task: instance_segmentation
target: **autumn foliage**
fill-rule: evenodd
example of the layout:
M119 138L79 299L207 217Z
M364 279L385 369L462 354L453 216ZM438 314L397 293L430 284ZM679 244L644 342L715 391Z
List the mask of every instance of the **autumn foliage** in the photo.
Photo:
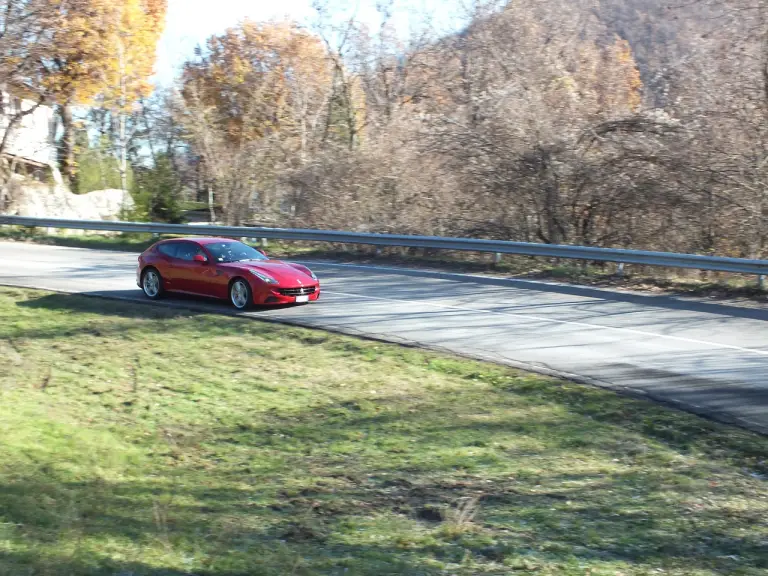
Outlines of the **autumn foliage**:
M149 95L153 88L149 82L154 67L156 46L164 27L167 0L2 0L5 33L0 40L0 83L23 96L35 99L42 104L59 105L64 133L60 159L62 171L70 179L75 178L73 105L109 104L124 110L139 98Z
M352 18L332 24L331 3L315 2L319 17L314 27L288 22L243 22L213 36L188 59L175 86L148 98L154 55L166 9L165 0L1 0L14 22L0 39L0 81L38 100L59 105L65 130L60 166L73 175L71 104L87 104L119 163L123 182L130 167L146 189L161 189L205 204L211 219L226 222L461 236L756 256L768 254L767 149L768 93L763 79L768 60L762 0L698 0L675 7L652 0L547 0L472 3L463 26L449 33L436 34L428 22L405 39L394 32L390 3L378 3L382 23L370 28ZM162 164L162 186L151 188L146 175Z

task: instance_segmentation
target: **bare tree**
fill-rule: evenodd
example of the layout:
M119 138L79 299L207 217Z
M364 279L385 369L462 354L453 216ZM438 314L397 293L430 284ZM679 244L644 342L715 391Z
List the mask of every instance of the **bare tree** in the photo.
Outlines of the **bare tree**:
M761 256L768 245L768 205L766 201L768 82L764 0L706 0L664 8L649 0L607 1L598 5L586 0L473 2L462 29L453 34L437 35L428 20L406 38L394 32L391 3L380 3L380 26L370 29L348 15L341 18L322 2L316 4L318 18L311 32L296 26L289 31L294 41L270 40L262 27L214 38L185 74L173 118L188 158L199 159L211 206L221 204L226 222L239 223L253 219L293 225L375 231L479 236L533 241ZM244 76L226 73L222 62L243 62ZM282 49L287 67L269 58Z

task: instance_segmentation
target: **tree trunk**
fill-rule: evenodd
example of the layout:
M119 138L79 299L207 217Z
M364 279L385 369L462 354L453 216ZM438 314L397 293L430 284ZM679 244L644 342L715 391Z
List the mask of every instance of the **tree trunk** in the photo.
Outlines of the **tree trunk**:
M208 197L208 206L210 218L210 223L215 224L216 218L214 200L214 193L213 186L209 183L207 187Z
M118 147L119 148L118 163L118 168L120 176L121 189L127 192L128 190L128 183L127 174L128 170L127 155L126 115L122 110L119 113Z
M10 193L8 189L9 187L12 171L12 169L6 158L0 156L0 213L4 213L6 207L10 205Z
M552 244L561 244L563 240L561 233L561 228L559 222L559 211L560 197L559 190L556 183L548 182L545 185L546 200L545 211L548 241Z
M118 144L119 148L118 161L118 166L123 194L123 213L125 210L125 200L127 199L128 191L127 171L128 167L127 162L127 116L126 112L127 100L127 85L126 68L125 47L121 36L118 42L118 58L120 74L120 92L118 102Z
M72 108L68 102L58 107L63 130L63 135L59 151L59 160L60 170L65 182L71 190L77 193L78 189L76 159L75 158L75 129Z
M560 183L552 165L552 160L550 152L540 148L540 152L543 163L542 178L545 190L545 201L544 212L546 219L548 242L551 244L560 244L564 242L565 238L565 231L562 224Z

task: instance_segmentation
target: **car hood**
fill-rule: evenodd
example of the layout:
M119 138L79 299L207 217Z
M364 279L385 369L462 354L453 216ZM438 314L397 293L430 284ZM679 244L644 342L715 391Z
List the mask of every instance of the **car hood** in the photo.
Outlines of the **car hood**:
M250 269L265 273L277 280L281 285L291 287L296 287L304 285L313 285L317 282L311 276L300 269L288 263L277 260L266 260L262 261L258 261L238 262L218 265L222 267L240 270Z

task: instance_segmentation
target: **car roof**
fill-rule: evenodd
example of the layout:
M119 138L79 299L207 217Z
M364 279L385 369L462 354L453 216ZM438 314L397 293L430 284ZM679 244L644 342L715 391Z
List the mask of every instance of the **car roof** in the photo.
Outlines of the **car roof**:
M164 240L160 243L164 243L176 241L187 241L203 245L208 244L219 242L226 242L239 241L233 238L215 237L180 237L178 238L172 238Z

